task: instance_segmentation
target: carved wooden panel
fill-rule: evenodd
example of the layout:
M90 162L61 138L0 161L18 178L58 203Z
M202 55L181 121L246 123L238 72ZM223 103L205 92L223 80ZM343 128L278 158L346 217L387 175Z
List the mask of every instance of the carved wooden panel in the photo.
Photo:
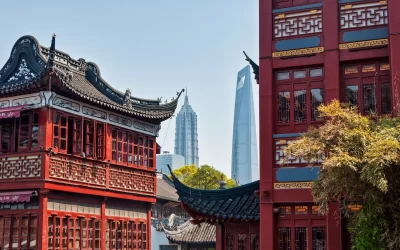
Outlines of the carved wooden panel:
M275 162L277 166L284 166L283 163L284 165L283 161L286 156L285 152L284 154L284 149L287 147L290 140L285 139L281 139L279 140L275 140L275 156L276 154ZM301 164L305 164L306 162L305 160L297 158L292 157L288 159L288 161L284 164L292 165Z
M274 37L279 38L295 36L300 36L317 33L322 33L322 10L313 10L309 11L285 14L279 14L274 16Z
M309 163L308 162L302 158L289 157L285 163L283 162L286 155L284 152L284 150L288 145L290 141L295 139L276 139L275 142L275 161L276 167L288 167L305 166ZM323 159L321 159L315 164L319 164L322 163Z
M106 186L106 164L98 164L93 162L71 158L54 156L50 158L49 175L51 178L63 180L70 182L74 182L87 184L101 186Z
M109 185L111 189L117 189L131 191L136 191L145 193L154 194L155 190L154 183L154 174L152 173L145 172L134 169L124 168L111 167L109 173Z
M40 177L41 171L41 155L27 155L23 156L0 157L0 180L3 179L30 178L35 178Z
M365 3L344 5L340 7L340 11L341 29L350 29L355 28L377 26L384 25L388 25L388 13L386 1L378 1L380 2Z

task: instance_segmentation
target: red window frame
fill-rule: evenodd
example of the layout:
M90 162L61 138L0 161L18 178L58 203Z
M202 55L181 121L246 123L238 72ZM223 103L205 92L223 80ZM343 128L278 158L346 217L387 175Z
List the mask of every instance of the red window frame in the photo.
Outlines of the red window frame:
M15 151L15 137L16 123L15 118L9 118L7 119L0 119L0 152L2 153L6 153ZM7 130L6 126L7 128L8 126L8 132Z
M18 137L18 151L21 152L29 151L33 149L39 149L39 144L38 140L39 136L39 113L36 111L24 111L26 112L21 112L21 114L19 118ZM25 140L27 144L23 144L24 146L21 145ZM26 132L24 134L24 127Z
M48 216L48 244L47 249L57 249L61 250L76 249L82 249L101 250L101 221L100 216L73 214L67 214L56 212L58 213Z
M111 218L107 220L106 233L106 250L128 249L149 250L148 245L148 225L142 221L134 219L122 219L120 220Z
M95 143L95 139L94 141L95 135L95 122L92 120L84 119L84 131L83 131L85 139L84 141L85 157L94 158L95 156L95 147L96 149Z
M35 246L30 246L31 241L38 241L39 216L33 212L32 214L28 213L29 214L19 212L19 213L8 215L0 215L0 249L9 249L4 247L6 245L12 246L10 245L17 243L17 249L37 249L37 245ZM21 242L26 242L26 246L21 246Z
M105 157L105 124L100 122L96 122L96 155L97 159L103 160Z
M83 151L85 154L85 158L90 158L103 160L105 157L105 141L106 137L105 130L105 123L85 118L78 116L72 115L57 111L53 111L53 150L60 153L77 155L81 156ZM72 129L74 131L68 131Z
M318 104L313 105L313 100L312 96L319 91L319 94L322 99L321 103L325 103L324 92L324 67L314 67L310 68L300 68L288 70L282 70L275 72L276 92L276 105L277 109L275 115L277 133L298 132L306 131L309 126L315 124L319 124L323 121L318 118L317 110L314 108ZM287 118L283 119L285 116L281 112L286 112ZM316 75L317 70L323 70L317 74ZM289 106L285 105L289 102ZM296 100L296 93L298 97Z
M155 140L151 137L138 133L116 127L111 127L111 137L112 145L111 149L112 153L112 162L119 164L134 165L138 167L153 168L155 162L154 160L156 148Z
M364 95L373 94L367 97L375 98L375 107L376 113L381 115L385 114L390 115L392 112L393 104L391 94L390 65L388 61L384 59L381 60L369 61L362 61L343 64L341 67L341 71L343 86L341 96L342 102L351 102L357 97L357 106L360 113L364 115L369 115L372 113L366 108L368 107L366 103L369 98L364 98ZM357 87L357 94L350 97L349 93L345 92L350 89L350 87L354 89ZM390 93L383 93L384 88ZM367 89L366 86L373 87L373 88ZM365 90L371 90L371 92L364 92ZM386 96L388 99L383 100ZM386 105L384 105L385 101Z
M69 116L64 113L55 111L54 113L53 111L53 146L56 152L67 153L68 147L68 117Z
M326 247L321 249L327 249L326 240L327 232L326 221L326 217L321 214L318 209L318 206L314 205L304 204L289 205L281 204L279 207L279 218L277 222L276 234L277 244L284 249L288 249L292 250L299 249L314 249L315 244L321 244L321 242L315 242L316 230L324 231L323 242L322 244ZM302 248L305 244L296 246L296 243L301 243L301 237L304 233L306 237L302 239L307 242L307 248Z

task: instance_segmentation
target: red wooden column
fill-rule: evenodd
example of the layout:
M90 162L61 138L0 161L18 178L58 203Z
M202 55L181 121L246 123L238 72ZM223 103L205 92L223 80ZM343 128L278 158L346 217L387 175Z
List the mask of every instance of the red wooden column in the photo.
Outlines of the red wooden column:
M324 59L325 81L325 102L328 103L334 99L340 100L340 70L339 41L339 8L337 0L325 0L323 4L323 20L324 42ZM326 223L327 227L326 231L327 247L328 250L332 250L341 249L341 237L342 233L340 220L339 203L333 203L329 205L329 213L326 218Z
M224 240L223 228L221 224L217 224L216 229L216 250L222 250L224 249L223 245L225 238Z
M340 206L339 202L334 202L329 205L329 211L327 217L326 216L327 222L326 221L327 228L326 232L327 238L327 250L335 250L342 249L342 237L340 210Z
M338 46L339 44L339 11L338 4L337 0L324 0L323 7L323 22L324 51L324 60L325 82L325 102L328 103L334 99L340 100L340 70L339 63L340 65L339 50Z
M45 190L41 189L39 193L39 211L38 222L39 220L38 230L37 249L47 249L48 245L48 219L47 210L48 194L49 190Z
M400 1L396 0L388 0L388 4L389 36L389 41L390 61L392 81L392 91L393 107L394 115L400 115L400 24L400 14L399 16L400 8Z
M105 197L101 205L101 249L106 249L106 233L107 221L105 212L106 206L107 197Z
M272 44L273 28L272 1L259 0L259 31L260 61L259 98L260 154L260 235L260 249L267 250L274 250L274 224L272 196L273 192L273 166L274 152L273 143L274 121L273 117L275 113L276 105L274 105L272 61Z
M147 221L147 227L146 225L147 233L147 249L152 249L151 242L151 228L152 226L151 221L152 213L151 209L154 204L155 203L150 203L148 204Z

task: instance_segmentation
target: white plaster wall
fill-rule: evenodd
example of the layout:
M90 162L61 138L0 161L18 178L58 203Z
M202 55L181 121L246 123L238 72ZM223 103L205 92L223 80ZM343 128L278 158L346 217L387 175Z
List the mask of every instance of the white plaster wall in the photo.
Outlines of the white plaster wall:
M166 237L164 232L160 232L156 231L156 230L152 225L151 228L151 239L152 249L150 250L157 250L161 249L158 247L161 245L168 245L169 243L167 238Z

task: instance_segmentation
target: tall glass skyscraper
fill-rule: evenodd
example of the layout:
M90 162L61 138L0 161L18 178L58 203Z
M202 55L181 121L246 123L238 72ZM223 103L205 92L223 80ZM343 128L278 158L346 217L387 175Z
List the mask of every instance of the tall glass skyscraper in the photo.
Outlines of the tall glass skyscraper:
M189 103L187 94L186 93L184 104L181 109L176 118L175 151L174 153L185 157L185 165L191 165L193 164L199 167L198 142L197 127L197 116L193 109Z
M231 178L238 181L240 185L246 184L259 179L258 157L257 148L257 141L255 119L253 98L250 66L247 66L238 72L236 91L234 122L233 130L232 155Z

